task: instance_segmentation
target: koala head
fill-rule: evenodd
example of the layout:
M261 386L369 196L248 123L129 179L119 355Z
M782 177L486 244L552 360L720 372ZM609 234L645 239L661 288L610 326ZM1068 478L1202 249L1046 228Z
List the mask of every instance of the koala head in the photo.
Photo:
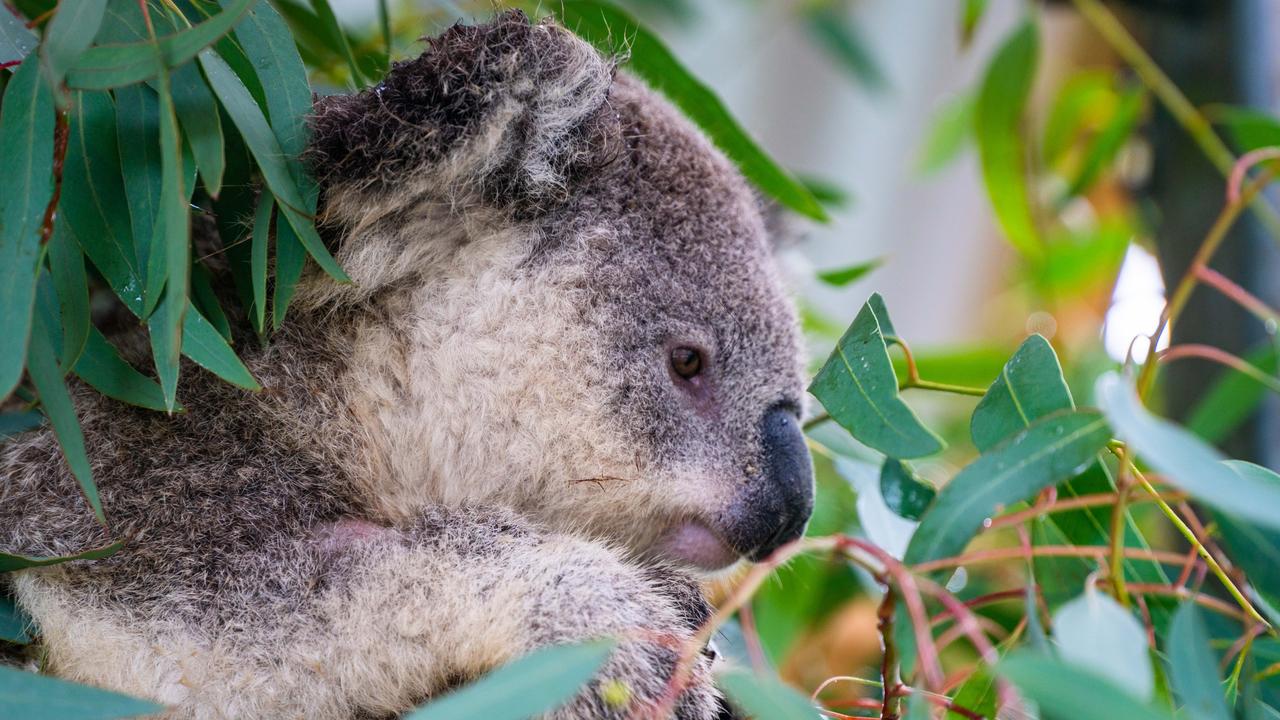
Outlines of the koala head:
M298 302L328 318L358 318L344 380L346 432L361 439L348 467L374 516L402 520L431 502L509 504L555 528L594 536L640 556L708 570L763 556L802 533L813 504L812 469L799 423L805 402L797 324L783 288L758 199L729 162L671 106L562 27L507 12L485 26L456 26L435 39L420 57L397 65L380 85L356 95L326 98L317 104L309 162L322 183L322 225L354 284L341 286L317 274L304 279Z

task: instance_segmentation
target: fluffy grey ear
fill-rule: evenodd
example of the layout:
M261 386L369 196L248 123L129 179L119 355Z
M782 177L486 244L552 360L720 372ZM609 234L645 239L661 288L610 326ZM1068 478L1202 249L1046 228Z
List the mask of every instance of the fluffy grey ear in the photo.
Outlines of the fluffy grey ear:
M621 141L618 121L607 102L615 64L565 29L550 23L531 24L523 13L510 10L481 26L456 25L433 40L419 58L397 64L379 85L355 95L321 98L314 111L309 161L329 200L344 196L339 205L395 195L449 203L453 206L481 203L534 215L566 199L574 176L608 161Z

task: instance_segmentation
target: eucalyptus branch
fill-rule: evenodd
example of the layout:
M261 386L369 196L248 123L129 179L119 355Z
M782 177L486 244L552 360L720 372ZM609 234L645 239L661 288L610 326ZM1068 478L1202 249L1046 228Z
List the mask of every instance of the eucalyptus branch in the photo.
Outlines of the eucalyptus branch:
M913 572L924 573L965 565L981 564L1023 558L1029 555L1036 557L1068 557L1093 558L1101 561L1106 559L1110 549L1100 546L1049 545L1040 545L1028 549L1020 548L996 548L973 551L960 555L919 563L911 567ZM1122 550L1125 558L1143 560L1171 565L1180 565L1183 561L1183 556L1178 553L1127 547Z
M1125 543L1124 523L1127 512L1127 502L1130 484L1126 469L1130 466L1125 462L1129 451L1127 447L1122 447L1116 452L1120 460L1120 471L1116 477L1117 499L1111 517L1109 552L1109 574L1113 581L1116 599L1126 607L1131 604L1124 576L1123 564Z
M882 652L881 668L882 688L881 720L897 720L900 716L900 701L891 690L897 686L899 675L897 652L894 640L894 618L897 606L897 594L892 587L887 587L877 611L877 627L881 638Z
M996 517L983 529L988 531L1016 525L1050 514L1094 507L1112 507L1117 501L1118 493L1112 492L1085 495L1057 500L1023 510ZM1167 499L1181 499L1187 497L1184 492L1163 493ZM1153 502L1150 497L1129 498L1129 504L1148 502Z

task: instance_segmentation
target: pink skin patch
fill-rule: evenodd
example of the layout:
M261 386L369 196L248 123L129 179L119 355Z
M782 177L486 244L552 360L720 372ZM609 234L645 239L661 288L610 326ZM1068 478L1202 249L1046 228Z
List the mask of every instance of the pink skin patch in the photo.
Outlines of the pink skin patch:
M324 552L335 552L360 543L367 542L390 535L393 531L389 528L368 521L357 519L345 519L324 524L317 528L315 538Z
M688 521L672 528L659 545L660 552L671 559L688 564L705 571L715 571L728 567L739 560L739 556L715 533L702 523L694 521Z

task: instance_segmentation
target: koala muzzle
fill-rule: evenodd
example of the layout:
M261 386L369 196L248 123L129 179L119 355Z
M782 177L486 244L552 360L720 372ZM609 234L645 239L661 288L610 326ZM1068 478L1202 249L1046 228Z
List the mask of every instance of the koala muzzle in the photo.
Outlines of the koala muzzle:
M744 555L754 561L763 560L781 546L802 536L813 508L814 484L812 463L798 417L787 407L773 407L764 415L761 427L761 471L751 480L738 500L733 526L728 535L729 542Z

